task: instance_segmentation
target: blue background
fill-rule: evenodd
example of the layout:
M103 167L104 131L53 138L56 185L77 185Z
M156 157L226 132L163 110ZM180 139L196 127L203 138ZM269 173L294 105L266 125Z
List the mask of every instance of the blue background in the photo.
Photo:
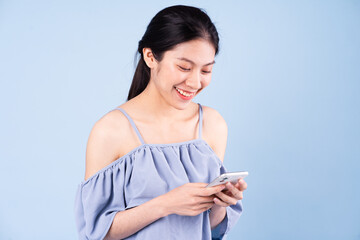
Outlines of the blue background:
M217 26L221 39L220 53L217 57L211 85L194 100L218 110L228 123L229 133L225 163L229 171L246 170L251 174L247 177L248 189L244 195L244 213L227 239L360 239L360 94L360 1L259 1L209 1L194 5L205 9ZM12 1L0 0L0 157L1 163L0 186L0 239L76 239L73 205L77 185L84 177L86 143L91 129L95 122L110 110L125 101L134 70L134 57L138 42L151 18L162 8L175 4L195 4L189 1L133 1L125 3L121 1Z

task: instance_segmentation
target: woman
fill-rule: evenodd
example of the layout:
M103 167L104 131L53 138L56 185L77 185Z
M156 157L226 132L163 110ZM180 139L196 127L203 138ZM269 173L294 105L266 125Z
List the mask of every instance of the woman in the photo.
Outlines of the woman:
M80 239L222 239L237 220L241 213L242 191L246 189L246 184L242 179L237 183L218 186L206 188L209 182L225 171L223 163L227 137L227 126L222 117L213 109L190 101L210 83L212 69L215 56L218 52L218 34L215 27L206 13L197 8L186 6L172 6L162 10L152 19L138 47L138 51L141 55L128 96L128 101L105 115L94 126L90 134L87 147L85 180L80 184L76 198L76 218Z

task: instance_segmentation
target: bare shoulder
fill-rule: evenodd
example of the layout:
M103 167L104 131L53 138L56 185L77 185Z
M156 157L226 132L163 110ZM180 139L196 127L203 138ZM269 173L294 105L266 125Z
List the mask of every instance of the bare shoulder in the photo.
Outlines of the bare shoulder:
M227 123L218 111L212 108L207 106L203 106L203 137L221 160L223 161L225 153L227 140L228 130Z
M129 127L129 123L126 117L118 110L114 110L109 112L99 119L94 125L90 133L87 144L86 151L86 162L85 179L87 179L103 168L110 164L121 156L127 151L129 142L125 140L131 138L131 128Z
M206 120L204 120L204 124L206 124L210 126L215 128L220 131L225 130L227 130L227 126L226 122L219 112L213 108L207 106L203 106L202 104L204 119L206 118Z

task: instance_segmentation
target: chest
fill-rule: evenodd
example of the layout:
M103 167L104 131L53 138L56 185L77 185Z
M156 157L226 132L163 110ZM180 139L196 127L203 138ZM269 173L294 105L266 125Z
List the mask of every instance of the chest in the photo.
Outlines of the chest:
M152 145L144 147L142 150L137 152L131 165L127 170L128 181L125 187L125 200L128 206L132 207L142 203L155 197L164 194L173 189L189 182L201 182L208 183L220 174L220 166L218 161L210 149L199 140L190 143L186 144L178 144L166 146L158 146Z
M185 122L178 122L162 124L145 122L138 122L137 124L139 131L144 139L145 143L154 144L166 144L182 142L192 140L198 138L198 119L193 118Z

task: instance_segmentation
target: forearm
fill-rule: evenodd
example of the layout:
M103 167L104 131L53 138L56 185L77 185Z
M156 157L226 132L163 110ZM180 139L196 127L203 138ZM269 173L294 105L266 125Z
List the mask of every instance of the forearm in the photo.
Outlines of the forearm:
M215 205L211 208L210 216L209 214L210 220L211 229L213 229L219 224L223 221L226 216L226 207L223 207Z
M170 214L164 207L164 205L161 196L149 201L136 207L123 211L117 213L114 218L113 222L105 238L106 240L119 239L125 238L137 232L148 225L157 220Z

